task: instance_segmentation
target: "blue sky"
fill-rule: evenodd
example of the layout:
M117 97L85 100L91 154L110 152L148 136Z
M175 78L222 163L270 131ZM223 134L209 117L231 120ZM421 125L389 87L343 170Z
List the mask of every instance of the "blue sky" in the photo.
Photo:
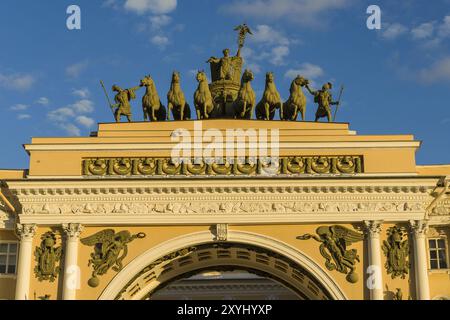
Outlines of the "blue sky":
M292 77L301 72L317 87L328 81L335 83L334 95L342 83L346 87L337 121L349 122L352 129L361 134L412 134L423 143L417 157L417 164L450 164L450 0L365 1L361 0L136 0L38 0L2 0L0 37L3 41L0 51L0 132L2 146L0 156L0 168L28 168L28 157L21 146L35 136L85 136L96 130L97 122L111 122L113 118L98 81L102 79L108 88L115 83L123 87L136 86L144 75L151 73L164 104L173 69L181 73L183 90L191 105L196 85L194 70L209 68L205 61L211 56L221 56L223 47L236 51L236 35L232 28L244 21L252 28L254 35L248 39L244 53L247 66L255 72L253 86L259 99L264 85L265 71L274 71L277 86L283 98L287 98ZM367 6L376 3L382 10L382 30L369 30L366 26ZM68 30L66 26L66 9L71 3L81 7L82 30ZM132 105L135 120L142 120L140 93ZM307 109L307 120L313 120L315 107L310 99Z

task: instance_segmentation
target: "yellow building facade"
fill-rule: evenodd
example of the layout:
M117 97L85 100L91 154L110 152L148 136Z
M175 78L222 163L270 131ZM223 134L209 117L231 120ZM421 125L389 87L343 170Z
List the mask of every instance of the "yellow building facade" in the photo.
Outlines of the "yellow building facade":
M159 296L170 298L161 291L187 280L190 286L197 286L199 274L240 270L257 276L257 280L214 280L214 285L234 285L240 290L261 286L268 281L288 290L299 299L373 300L410 299L450 299L450 275L448 246L450 233L450 165L418 166L414 157L421 144L410 135L358 135L345 123L326 123L214 119L201 121L187 121L119 123L100 123L97 131L88 137L34 138L24 147L30 158L28 170L0 170L1 188L0 217L0 299L151 299ZM277 132L276 137L255 135L257 143L279 141L276 167L271 171L262 159L240 163L221 163L217 156L211 163L201 160L195 164L172 161L172 152L179 142L174 139L173 132L180 128L204 138L213 130L224 135L232 130L250 138L253 129L259 132ZM234 144L231 149L248 157L253 148L251 144ZM196 158L199 145L193 134L191 158ZM207 143L202 140L200 144L204 150Z

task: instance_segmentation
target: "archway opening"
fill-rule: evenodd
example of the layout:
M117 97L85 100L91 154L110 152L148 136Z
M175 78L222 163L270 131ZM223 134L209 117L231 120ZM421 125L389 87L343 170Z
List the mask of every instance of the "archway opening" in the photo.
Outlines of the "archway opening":
M231 266L227 267L219 267L211 269L198 270L181 276L160 286L152 294L147 297L150 300L301 300L306 298L287 285L282 283L279 279L275 279L269 274L257 270L247 269L240 267L237 268Z
M333 299L331 295L327 290L314 276L298 263L272 250L247 243L231 242L210 242L184 248L160 257L148 264L137 273L130 280L114 298L119 299L177 299L189 298L189 294L169 297L170 293L182 288L187 289L187 283L193 288L201 283L206 283L220 285L231 284L236 288L240 277L245 277L248 285L247 289L260 285L260 287L271 287L274 291L270 294L263 297L257 296L252 296L251 292L246 295L239 294L239 290L231 290L228 295L220 294L225 298L259 299L282 298L309 300L324 300ZM222 279L211 277L211 272L221 273ZM195 297L191 295L191 300Z

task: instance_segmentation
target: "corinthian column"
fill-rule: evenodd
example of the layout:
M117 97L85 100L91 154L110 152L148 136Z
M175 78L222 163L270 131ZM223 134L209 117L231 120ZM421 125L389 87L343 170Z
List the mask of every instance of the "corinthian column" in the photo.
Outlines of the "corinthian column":
M410 223L412 236L413 240L414 254L415 280L416 294L416 298L420 300L430 300L430 295L428 273L428 265L426 247L426 234L428 227L427 221L421 220L411 220Z
M364 221L368 252L368 261L369 267L367 271L370 275L367 281L367 285L369 289L370 293L370 300L384 300L383 291L382 271L381 252L380 238L381 226L381 221Z
M76 290L79 289L80 275L79 267L77 262L78 254L78 248L79 238L83 228L81 224L73 223L63 224L62 227L64 232L66 236L65 257L64 270L63 287L62 298L65 300L76 300Z
M31 273L32 249L33 242L33 238L36 232L36 224L16 224L16 233L20 239L19 252L16 287L15 296L15 300L25 300L29 298L30 277Z

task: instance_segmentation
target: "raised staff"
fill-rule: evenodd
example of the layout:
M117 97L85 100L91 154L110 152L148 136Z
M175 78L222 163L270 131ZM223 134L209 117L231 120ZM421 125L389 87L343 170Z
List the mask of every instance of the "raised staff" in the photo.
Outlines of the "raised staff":
M333 118L333 122L335 122L337 112L340 105L341 100L344 89L344 88L343 84L340 89L339 97L338 98L336 107L335 112Z

